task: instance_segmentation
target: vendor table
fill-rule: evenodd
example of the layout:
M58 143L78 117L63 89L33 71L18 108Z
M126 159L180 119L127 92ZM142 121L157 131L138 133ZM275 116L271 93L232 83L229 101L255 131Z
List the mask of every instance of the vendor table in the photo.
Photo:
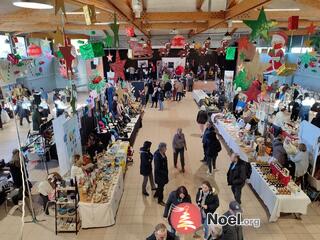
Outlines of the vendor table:
M141 129L142 125L142 115L140 114L135 117L136 118L131 118L131 122L127 124L128 127L132 127L132 131L129 133L127 138L118 138L121 140L125 141L129 141L130 145L132 146L134 144L137 133L140 127Z
M204 91L200 89L195 89L197 90L193 90L192 95L197 104L200 106L203 100L207 97L209 96L204 92Z
M118 176L113 179L114 185L112 192L110 201L107 203L95 203L79 202L79 208L82 226L82 228L87 228L104 227L114 225L117 212L123 192L124 188L123 179L123 173L120 169L117 175Z
M270 215L269 222L275 222L280 217L280 213L297 213L306 214L308 206L311 202L308 196L302 191L295 193L291 193L291 195L276 195L276 191L275 187L269 185L257 169L253 163L252 165L252 172L250 182L253 188L262 200L268 209Z
M217 129L219 133L223 138L225 142L231 150L235 153L239 154L240 158L245 161L249 161L248 156L246 153L244 153L240 146L240 141L237 140L237 136L231 134L232 129L234 133L237 134L238 130L237 132L236 126L235 126L231 123L224 123L223 121L219 120L217 120L215 124L215 126Z

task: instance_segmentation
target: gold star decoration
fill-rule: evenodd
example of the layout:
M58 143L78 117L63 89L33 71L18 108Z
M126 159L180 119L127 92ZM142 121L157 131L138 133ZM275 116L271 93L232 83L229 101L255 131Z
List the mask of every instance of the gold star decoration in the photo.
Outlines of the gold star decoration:
M304 44L306 47L311 47L312 43L312 41L310 40L306 40L305 39Z
M269 64L267 63L262 63L260 60L260 56L258 52L256 50L254 57L251 62L244 62L243 65L247 72L247 78L252 81L256 79L261 75L262 75L264 71L268 68Z
M54 45L56 46L60 45L59 44L63 46L64 44L64 35L63 31L60 30L58 26L57 29L55 32L56 33L52 33L49 35L51 35L54 41Z

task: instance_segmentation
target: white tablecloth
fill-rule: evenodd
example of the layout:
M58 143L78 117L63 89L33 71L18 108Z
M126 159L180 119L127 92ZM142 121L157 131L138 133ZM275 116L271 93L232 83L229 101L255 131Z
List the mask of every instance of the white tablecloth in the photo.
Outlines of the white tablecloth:
M195 89L197 90L193 90L192 95L197 104L199 104L199 102L209 96L204 92L204 91L200 89Z
M289 195L276 195L276 191L274 187L268 185L266 181L253 165L252 168L252 174L250 180L250 182L254 190L255 190L269 210L270 215L269 222L275 222L280 217L280 213L297 213L306 214L308 206L311 202L308 196L302 191Z
M93 203L79 202L79 208L82 225L82 228L86 228L103 227L114 225L117 212L123 192L124 187L123 182L123 172L119 170L119 173L115 179L116 184L114 186L111 196L111 200L107 203Z
M219 120L217 120L215 124L216 127L219 132L219 133L223 138L225 142L232 151L238 154L239 154L240 158L245 161L248 161L248 158L247 154L242 151L240 147L238 142L236 140L227 130L227 126L231 127L231 124L226 124Z

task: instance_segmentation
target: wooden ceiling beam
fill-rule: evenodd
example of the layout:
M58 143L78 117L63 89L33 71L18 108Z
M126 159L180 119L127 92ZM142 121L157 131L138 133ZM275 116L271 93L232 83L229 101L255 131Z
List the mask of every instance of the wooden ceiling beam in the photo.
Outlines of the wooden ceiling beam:
M194 29L207 27L209 25L206 23L191 23L193 22L187 23L181 22L179 23L148 23L143 25L145 29L151 30L158 29Z
M218 19L224 20L224 13L225 12L222 11L218 12L147 12L142 15L142 18L146 21L197 21L206 21L209 19L217 18Z
M49 33L42 32L38 32L36 33L31 33L27 35L30 38L49 39L53 38L51 37ZM88 39L91 37L85 34L65 34L67 38L72 39Z
M202 6L204 2L204 0L197 0L196 3L196 7L197 11L201 11Z
M293 0L296 2L302 5L305 5L316 9L320 9L320 1L318 0Z

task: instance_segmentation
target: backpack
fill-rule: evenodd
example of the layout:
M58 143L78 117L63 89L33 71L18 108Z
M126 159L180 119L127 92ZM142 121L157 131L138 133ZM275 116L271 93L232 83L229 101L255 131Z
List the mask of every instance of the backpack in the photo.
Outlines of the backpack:
M250 177L252 173L252 167L250 163L251 162L245 162L246 172L247 179L250 179Z

